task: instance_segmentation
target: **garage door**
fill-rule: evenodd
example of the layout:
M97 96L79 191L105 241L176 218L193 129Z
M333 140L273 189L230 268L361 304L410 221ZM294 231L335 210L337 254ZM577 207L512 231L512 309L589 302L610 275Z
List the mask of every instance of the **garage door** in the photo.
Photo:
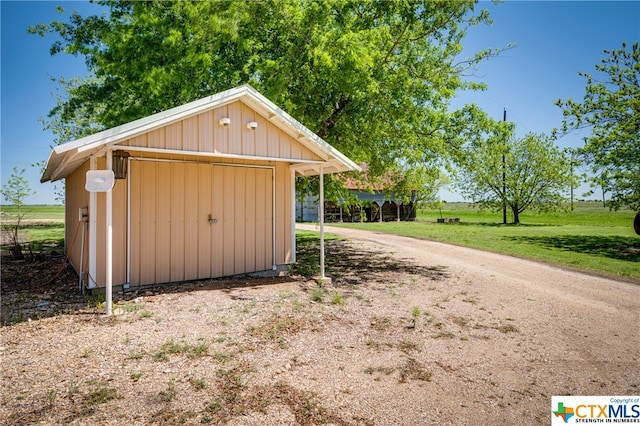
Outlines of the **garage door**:
M219 277L271 269L273 264L273 168L133 160L131 164L130 217L130 285L135 286Z

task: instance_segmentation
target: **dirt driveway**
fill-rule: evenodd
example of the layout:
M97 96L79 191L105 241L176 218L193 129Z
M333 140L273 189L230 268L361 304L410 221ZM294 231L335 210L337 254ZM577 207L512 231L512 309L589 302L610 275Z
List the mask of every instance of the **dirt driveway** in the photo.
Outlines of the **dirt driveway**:
M474 377L473 368L482 371L481 377L497 384L502 382L502 391L508 390L516 395L524 391L533 405L544 407L550 395L640 395L640 286L598 277L503 255L430 241L378 233L327 226L324 230L370 245L382 245L396 257L409 260L422 265L441 268L447 271L449 282L454 286L464 287L467 295L471 295L491 311L494 318L512 323L518 328L521 339L492 342L490 354L459 347L461 358L467 358L468 378ZM299 225L300 229L319 230L316 225ZM472 392L475 402L482 402L483 397ZM481 321L476 316L470 316L470 322ZM539 392L530 392L543 383ZM531 386L530 390L523 390L528 381Z
M107 318L92 308L2 327L0 423L11 424L205 424L260 425L330 424L339 425L491 425L550 424L552 395L640 395L640 286L594 277L505 256L404 237L327 227L327 231L345 235L348 240L327 242L327 270L333 281L330 287L321 288L300 276L267 282L251 279L191 283L159 291L116 297L115 315ZM29 297L18 290L13 300Z

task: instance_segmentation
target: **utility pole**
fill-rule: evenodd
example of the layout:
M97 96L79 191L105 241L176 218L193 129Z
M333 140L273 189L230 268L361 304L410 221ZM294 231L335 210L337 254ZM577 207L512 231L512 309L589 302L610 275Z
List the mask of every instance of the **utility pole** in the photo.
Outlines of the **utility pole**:
M570 175L571 179L570 196L570 208L572 213L574 210L574 151L575 150L571 149L569 150L570 154Z
M503 224L507 223L506 197L506 165L504 148L506 148L506 140L503 148L502 157L502 180L503 202ZM503 115L503 121L506 122L506 117L507 115L506 108L504 108Z

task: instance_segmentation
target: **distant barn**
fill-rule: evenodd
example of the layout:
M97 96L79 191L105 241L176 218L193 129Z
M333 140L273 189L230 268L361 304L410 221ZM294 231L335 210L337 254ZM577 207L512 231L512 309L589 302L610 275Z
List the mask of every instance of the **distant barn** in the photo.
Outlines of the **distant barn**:
M399 221L412 221L416 219L416 190L407 197L397 197L390 189L393 184L393 178L389 176L385 177L382 183L373 183L369 181L367 174L367 166L362 164L362 173L356 178L344 178L344 184L352 196L350 200L342 200L337 203L330 201L324 201L324 214L325 222L376 222ZM318 222L318 197L308 196L302 201L296 202L296 220L302 222Z

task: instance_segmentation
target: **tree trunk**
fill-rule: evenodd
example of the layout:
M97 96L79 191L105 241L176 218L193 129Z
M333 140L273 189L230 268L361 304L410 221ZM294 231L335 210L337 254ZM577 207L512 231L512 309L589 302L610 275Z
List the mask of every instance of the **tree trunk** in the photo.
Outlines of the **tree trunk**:
M24 256L19 236L19 220L17 225L12 225L9 230L10 240L10 245L9 250L13 258L17 260L20 260L24 259Z
M519 218L519 209L516 207L512 207L513 220L513 224L518 224L520 223Z

